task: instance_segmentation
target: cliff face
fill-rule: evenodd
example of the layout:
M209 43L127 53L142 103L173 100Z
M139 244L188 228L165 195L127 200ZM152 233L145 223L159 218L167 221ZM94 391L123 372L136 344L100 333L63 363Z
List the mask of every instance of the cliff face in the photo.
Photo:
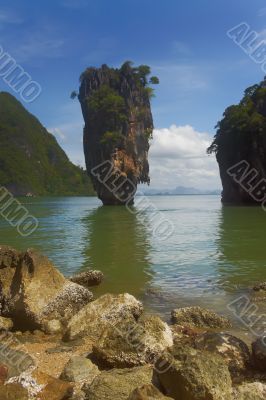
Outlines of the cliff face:
M84 150L87 170L91 177L95 191L104 204L132 204L138 183L149 183L149 166L148 161L149 139L152 135L153 125L150 103L150 97L151 89L146 85L145 76L140 77L139 71L127 63L119 69L113 69L103 65L100 69L88 68L81 76L81 81L79 93L79 98L85 123L84 132Z
M266 79L259 84L246 89L244 96L238 105L234 105L229 107L225 110L223 118L217 125L217 132L213 142L208 151L210 153L215 152L219 166L221 179L223 187L222 198L222 203L241 204L257 204L263 202L266 196L266 190L262 189L266 178Z
M19 196L23 196L29 193L39 196L51 196L94 195L91 182L85 171L71 163L67 156L57 142L54 136L46 130L36 118L26 110L20 102L10 94L5 92L0 92L0 185L5 187L13 194Z

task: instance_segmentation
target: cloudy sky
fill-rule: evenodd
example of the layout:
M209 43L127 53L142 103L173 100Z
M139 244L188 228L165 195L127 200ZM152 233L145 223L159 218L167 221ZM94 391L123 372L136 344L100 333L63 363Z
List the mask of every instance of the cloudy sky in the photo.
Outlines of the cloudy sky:
M261 80L264 75L260 65L256 63L227 36L226 31L245 21L258 35L258 41L266 38L266 11L265 0L225 0L221 1L205 0L166 0L48 0L44 1L20 0L0 0L0 46L14 58L42 87L42 93L33 103L25 105L55 136L73 162L84 166L84 158L82 150L82 132L83 122L78 102L70 100L71 91L77 89L80 73L88 66L100 66L103 62L117 67L125 60L132 60L137 64L149 64L160 79L160 84L156 90L156 97L152 102L155 130L150 152L152 188L173 188L180 185L206 189L215 189L221 187L215 158L206 155L206 148L211 142L215 131L214 127L227 106L239 101L245 88ZM14 93L0 77L0 89Z

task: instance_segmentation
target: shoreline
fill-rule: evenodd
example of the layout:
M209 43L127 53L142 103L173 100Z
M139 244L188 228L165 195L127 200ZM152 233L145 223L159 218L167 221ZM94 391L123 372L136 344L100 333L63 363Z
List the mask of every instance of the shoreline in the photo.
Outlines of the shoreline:
M19 252L7 246L0 246L0 279L2 288L0 325L2 338L0 348L0 395L3 400L9 398L7 393L14 392L14 399L85 400L111 400L148 399L149 392L154 399L178 399L181 392L193 400L209 398L215 400L246 399L245 393L258 393L256 399L263 399L266 392L266 344L262 346L259 340L247 345L238 335L234 335L233 326L228 319L208 309L197 307L174 308L168 323L146 310L140 302L130 294L104 294L94 299L90 289L100 284L104 278L102 272L90 270L66 279L45 256L33 250ZM264 285L260 286L255 293L263 293ZM116 386L121 380L122 391Z

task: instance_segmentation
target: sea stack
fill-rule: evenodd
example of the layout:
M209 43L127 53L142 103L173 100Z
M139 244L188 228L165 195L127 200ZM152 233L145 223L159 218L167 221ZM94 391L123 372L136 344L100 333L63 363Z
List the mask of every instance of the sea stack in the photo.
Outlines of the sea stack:
M223 119L217 125L217 132L213 142L208 151L210 153L215 153L219 166L221 179L223 188L222 197L223 204L264 204L266 197L266 77L262 82L246 89L243 97L239 104L228 107L223 114Z
M92 180L95 191L104 205L118 205L133 204L134 197L138 183L150 183L148 161L149 141L152 136L153 124L150 101L153 91L149 84L159 83L157 76L147 79L150 74L150 68L145 65L134 67L131 62L125 62L120 69L116 69L103 65L99 68L88 67L80 76L80 85L78 97L80 102L85 123L84 132L84 151L87 171Z

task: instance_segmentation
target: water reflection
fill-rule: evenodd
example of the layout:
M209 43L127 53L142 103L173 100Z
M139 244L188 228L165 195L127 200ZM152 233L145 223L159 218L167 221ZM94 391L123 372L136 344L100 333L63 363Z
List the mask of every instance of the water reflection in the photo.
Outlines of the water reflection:
M266 280L266 248L265 244L266 220L266 213L259 207L222 207L221 212L219 234L217 242L218 249L220 254L218 259L219 265L219 269L221 276L221 282L225 288L230 291L236 287L247 287L258 281Z
M114 206L102 206L91 212L81 220L83 226L87 231L87 237L84 243L86 243L83 256L84 261L83 268L84 269L89 267L103 271L105 278L104 283L94 290L99 294L107 291L115 293L128 292L136 296L140 295L151 276L150 261L150 246L149 239L146 227L135 213L130 213L126 208Z

